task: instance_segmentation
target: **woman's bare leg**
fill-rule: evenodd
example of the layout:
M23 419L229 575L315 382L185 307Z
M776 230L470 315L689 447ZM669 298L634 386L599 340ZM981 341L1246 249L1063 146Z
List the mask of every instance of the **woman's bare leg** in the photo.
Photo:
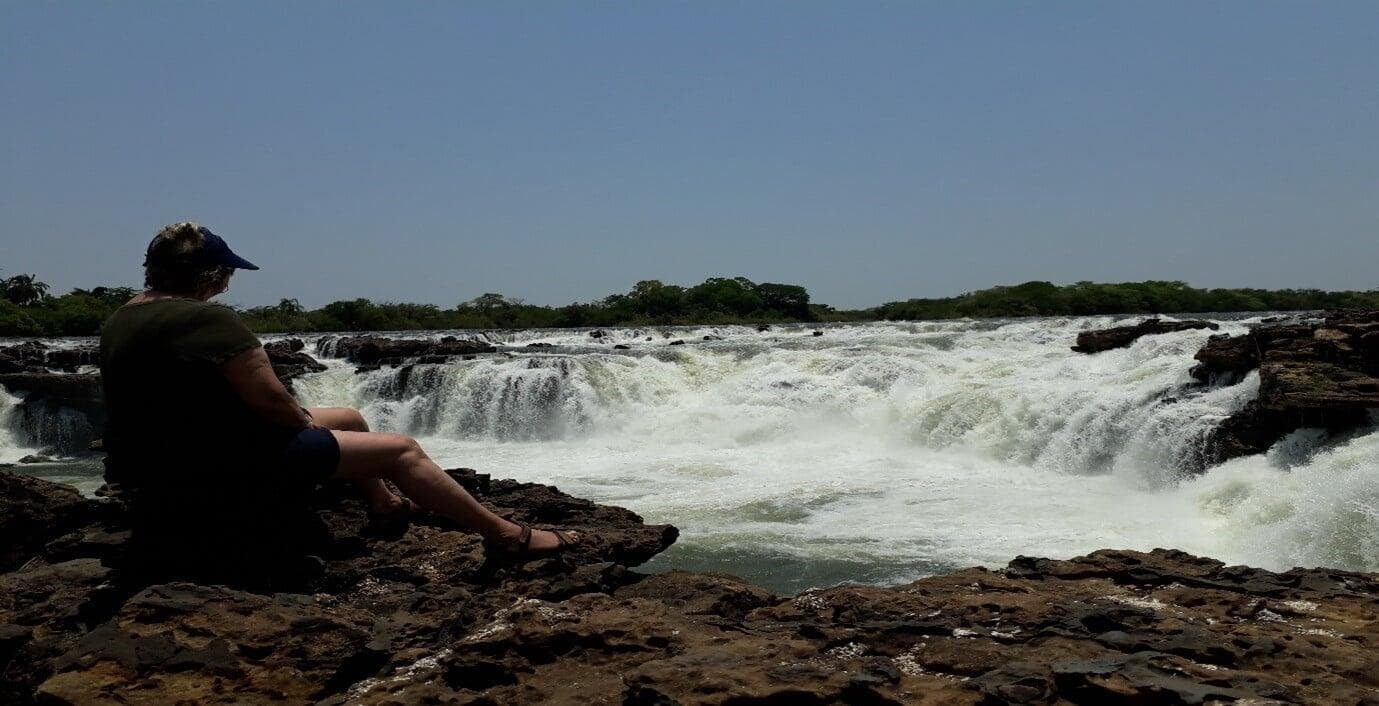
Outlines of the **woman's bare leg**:
M366 432L370 431L368 424L360 412L352 408L340 407L313 407L308 409L316 424L335 431L349 431ZM380 478L367 478L353 483L364 497L371 510L378 514L385 514L399 510L403 504L403 500L395 495Z
M399 434L346 431L333 431L341 449L341 461L335 476L353 483L383 479L391 480L411 499L422 507L442 515L497 542L510 542L519 536L521 530L516 524L499 517L481 504L427 456L415 440ZM529 545L532 550L555 549L561 544L553 532L534 529Z

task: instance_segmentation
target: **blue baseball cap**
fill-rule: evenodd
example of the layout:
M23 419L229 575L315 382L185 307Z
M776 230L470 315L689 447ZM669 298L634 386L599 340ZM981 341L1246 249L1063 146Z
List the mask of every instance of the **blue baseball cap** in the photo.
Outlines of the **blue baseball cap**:
M232 251L222 238L203 226L198 228L204 239L202 249L196 254L195 259L201 264L216 265L247 270L259 270L260 268Z

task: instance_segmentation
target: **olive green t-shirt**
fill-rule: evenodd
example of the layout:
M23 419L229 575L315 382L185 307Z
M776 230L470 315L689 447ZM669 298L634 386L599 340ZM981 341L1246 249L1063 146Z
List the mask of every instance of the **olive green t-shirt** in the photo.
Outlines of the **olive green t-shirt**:
M262 466L276 460L297 430L275 426L251 412L219 368L222 363L261 344L231 308L194 299L175 298L124 305L103 324L101 339L101 368L107 414L105 442L112 479L128 483L173 477L184 480L207 475L203 471L230 471L246 465Z

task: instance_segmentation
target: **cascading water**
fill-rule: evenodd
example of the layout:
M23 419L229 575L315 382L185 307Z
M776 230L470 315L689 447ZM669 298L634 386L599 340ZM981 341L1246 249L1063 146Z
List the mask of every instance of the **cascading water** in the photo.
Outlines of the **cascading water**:
M23 413L21 409L22 399L0 388L0 463L12 463L25 456L39 452L38 445L23 429Z
M1204 388L1189 378L1193 355L1211 332L1191 331L1143 338L1130 347L1087 357L1068 350L1078 331L1120 323L1106 318L835 326L814 337L807 328L608 329L600 339L583 330L490 333L514 355L356 373L338 360L329 371L297 381L298 392L308 404L358 406L377 429L415 434L440 462L559 486L577 495L628 506L650 519L679 525L683 540L657 563L733 571L787 590L840 580L892 581L961 565L1003 563L1018 554L1069 556L1102 547L1172 547L1271 568L1320 563L1354 569L1378 569L1379 497L1378 434L1327 442L1303 434L1290 441L1292 451L1238 460L1198 476L1205 434L1258 392L1255 374L1232 386ZM1222 321L1224 332L1244 332L1247 321Z

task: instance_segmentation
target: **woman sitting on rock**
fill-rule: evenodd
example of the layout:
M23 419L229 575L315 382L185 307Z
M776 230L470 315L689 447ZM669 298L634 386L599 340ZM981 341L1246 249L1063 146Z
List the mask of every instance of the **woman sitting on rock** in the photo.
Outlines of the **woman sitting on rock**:
M265 488L308 488L329 478L348 480L363 492L374 516L395 517L407 513L411 503L394 495L382 481L389 480L414 502L481 534L489 546L512 553L540 553L562 548L578 540L573 532L536 530L505 520L484 507L430 459L414 439L397 434L371 432L359 411L346 408L302 408L276 376L262 345L231 308L207 301L225 291L235 269L259 269L230 250L223 239L202 226L184 222L165 227L148 246L145 263L145 290L116 311L102 327L101 365L108 419L105 443L111 467L137 474L145 483L173 483L207 467L264 482Z

